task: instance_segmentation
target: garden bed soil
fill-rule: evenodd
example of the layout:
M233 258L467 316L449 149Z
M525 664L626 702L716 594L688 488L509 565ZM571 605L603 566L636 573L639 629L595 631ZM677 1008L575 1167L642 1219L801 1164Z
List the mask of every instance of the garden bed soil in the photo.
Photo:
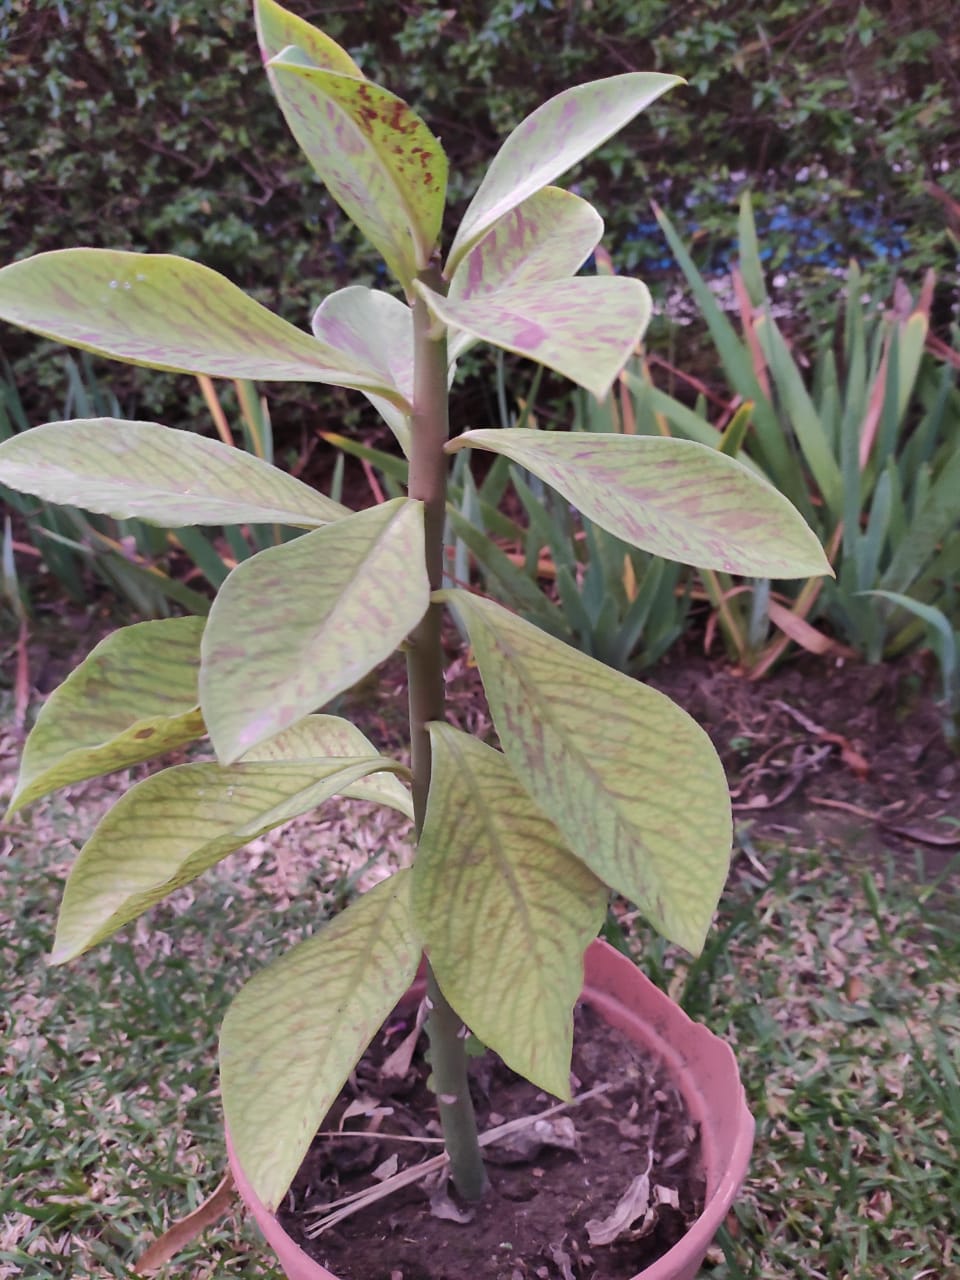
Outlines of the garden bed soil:
M575 1096L598 1091L589 1099L545 1119L557 1141L574 1144L575 1149L531 1141L530 1127L485 1150L491 1187L479 1206L463 1206L450 1186L421 1182L388 1196L311 1240L306 1233L325 1204L366 1186L375 1186L374 1172L389 1160L403 1169L437 1154L439 1145L364 1138L316 1137L278 1217L304 1250L343 1280L602 1280L624 1280L664 1254L702 1211L705 1191L698 1135L676 1086L661 1063L613 1029L588 1006L577 1006L572 1085ZM439 1134L434 1101L426 1083L428 1068L418 1053L410 1070L400 1078L386 1076L381 1066L412 1028L414 1013L389 1018L342 1092L324 1125L324 1132L346 1129L435 1139ZM517 1077L488 1051L471 1062L471 1086L481 1132L515 1118L536 1115L556 1105L556 1100ZM586 1223L606 1219L648 1166L652 1208L646 1216L640 1203L631 1228L611 1245L591 1244ZM466 1211L470 1222L451 1220Z

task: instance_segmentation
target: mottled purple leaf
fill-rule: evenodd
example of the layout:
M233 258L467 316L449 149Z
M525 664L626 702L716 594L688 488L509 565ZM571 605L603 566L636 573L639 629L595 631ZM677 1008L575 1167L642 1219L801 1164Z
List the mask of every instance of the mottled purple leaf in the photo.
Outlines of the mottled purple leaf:
M414 628L428 606L430 590L424 562L423 503L401 498L356 514L283 545L264 550L236 567L226 580L213 604L203 636L200 681L201 709L219 759L228 764L342 693L389 656Z
M384 380L396 389L395 402L373 393L364 393L393 431L405 454L409 456L410 415L414 391L414 355L412 309L391 294L361 286L350 286L328 296L313 315L312 328L318 338L350 352L359 360L377 368Z
M619 277L581 277L571 280L554 280L516 286L466 301L441 297L418 282L417 287L434 315L450 327L532 359L563 374L601 398L605 395L645 330L651 311L649 291L640 281Z
M571 193L555 187L548 187L536 193L498 221L462 260L450 284L448 297L457 301L467 301L514 286L573 277L598 244L603 232L603 220L590 204ZM456 331L447 344L451 361L457 358L477 340L468 334Z
M219 441L153 423L114 419L80 419L46 424L13 436L0 444L0 483L48 501L122 518L137 518L168 527L200 524L279 523L313 528L351 514L347 509L269 463Z
M502 454L550 484L587 517L625 541L658 555L701 567L759 577L788 578L830 573L830 568L818 540L791 503L763 479L731 457L698 443L668 438L586 433L549 433L527 429L466 431L449 445L450 452L467 445Z
M571 277L577 272L597 246L603 234L603 220L591 204L570 192L554 187L546 187L528 198L500 219L461 261L450 283L448 297L463 302L516 286Z
M199 264L180 257L83 248L47 252L0 269L0 318L67 344L132 363L160 369L236 379L318 382L370 390L392 398L396 391L355 358L304 333L254 301L224 277Z
M539 107L510 134L495 157L462 220L445 267L448 278L456 269L461 259L496 221L540 188L548 185L626 125L632 118L680 80L676 76L636 72L594 81L566 90Z

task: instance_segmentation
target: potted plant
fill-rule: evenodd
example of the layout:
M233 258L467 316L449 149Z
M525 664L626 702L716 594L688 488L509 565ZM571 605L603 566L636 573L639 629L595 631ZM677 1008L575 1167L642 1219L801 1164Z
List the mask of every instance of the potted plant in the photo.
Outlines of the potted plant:
M408 495L353 513L264 462L202 437L152 423L97 419L47 423L0 445L0 482L44 499L167 525L278 522L305 532L242 563L227 578L207 617L137 623L108 636L46 702L27 741L11 812L60 786L146 760L209 734L217 759L168 767L132 787L101 820L66 880L52 960L76 957L249 840L338 794L374 799L414 818L415 862L348 906L331 924L259 973L236 997L221 1030L221 1079L234 1173L292 1277L328 1274L293 1248L273 1217L322 1119L384 1019L409 991L423 960L432 1079L452 1181L463 1202L481 1201L488 1181L467 1079L465 1026L517 1073L557 1098L569 1098L573 1006L582 992L608 1022L670 1059L704 1134L708 1202L702 1218L648 1276L692 1276L743 1175L753 1133L731 1055L596 938L611 890L626 896L668 939L699 952L728 870L732 821L723 770L706 734L667 698L571 649L488 600L444 582L445 485L450 455L463 447L494 452L541 478L602 527L644 550L729 572L777 578L828 572L821 547L789 503L755 473L726 454L684 440L503 430L448 431L448 387L458 356L478 340L533 358L603 396L648 324L650 296L639 280L576 275L599 241L603 222L586 200L550 184L678 81L669 75L632 73L578 86L549 101L512 132L492 162L445 255L439 249L448 163L439 142L406 103L367 79L343 48L271 0L255 0L257 28L268 76L291 131L336 200L381 253L402 295L345 287L318 306L310 336L266 311L218 274L185 259L81 248L42 254L0 269L0 318L80 347L153 367L218 376L325 383L361 390L391 427L409 463ZM402 647L409 675L411 765L384 756L349 722L317 711ZM457 614L478 665L501 748L497 751L446 723L441 622L445 609Z

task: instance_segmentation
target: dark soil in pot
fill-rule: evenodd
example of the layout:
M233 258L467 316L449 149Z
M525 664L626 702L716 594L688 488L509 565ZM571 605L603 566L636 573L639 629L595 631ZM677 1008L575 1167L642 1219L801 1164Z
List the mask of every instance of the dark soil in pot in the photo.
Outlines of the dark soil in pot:
M392 1140L388 1135L437 1138L439 1131L421 1045L409 1071L400 1078L386 1076L381 1066L413 1028L413 1014L396 1015L387 1022L336 1102L323 1130L377 1131L378 1138L317 1137L278 1216L283 1226L310 1255L344 1280L619 1280L635 1274L664 1254L702 1211L705 1191L698 1132L678 1091L662 1064L606 1024L593 1010L583 1004L577 1008L573 1072L574 1096L598 1090L591 1099L547 1117L547 1139L571 1146L551 1145L528 1127L485 1149L491 1187L483 1203L467 1211L450 1188L420 1181L347 1218L312 1240L307 1234L326 1205L375 1182L377 1173L410 1166L439 1153L439 1144ZM473 1091L481 1132L518 1117L543 1113L557 1102L507 1070L489 1051L472 1062ZM600 1222L608 1218L633 1185L635 1220L612 1244L594 1244ZM649 1169L649 1208L636 1180ZM454 1221L465 1212L473 1212L469 1223Z

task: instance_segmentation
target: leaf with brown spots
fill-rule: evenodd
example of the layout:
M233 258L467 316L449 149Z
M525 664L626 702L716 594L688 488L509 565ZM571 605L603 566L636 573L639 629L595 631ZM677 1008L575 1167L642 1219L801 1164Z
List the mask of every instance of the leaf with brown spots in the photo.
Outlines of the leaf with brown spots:
M445 200L448 162L441 145L419 116L400 98L368 80L312 66L307 54L293 48L273 57L267 66L273 90L297 143L344 212L379 251L394 275L408 292L416 275L428 266L438 241Z

